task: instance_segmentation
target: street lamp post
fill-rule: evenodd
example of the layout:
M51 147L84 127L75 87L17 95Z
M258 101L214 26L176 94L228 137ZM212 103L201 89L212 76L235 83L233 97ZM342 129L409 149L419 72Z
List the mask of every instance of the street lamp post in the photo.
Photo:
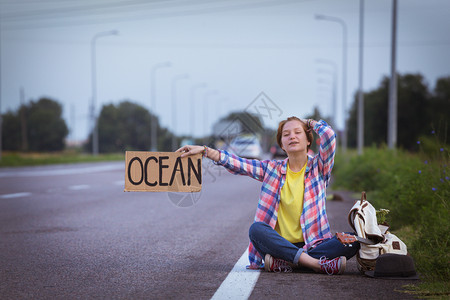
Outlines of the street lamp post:
M194 137L195 131L195 113L196 109L195 104L195 91L197 91L199 89L207 87L207 84L205 83L199 83L191 87L190 94L191 106L190 125L191 129L190 130L192 137Z
M347 85L346 80L347 82L347 26L345 21L339 18L331 16L321 15L319 14L314 17L318 20L323 20L335 22L341 25L343 34L342 51L342 109L344 126L343 130L342 145L342 149L344 154L347 149L347 120L346 122L347 114L346 102L347 98L347 90L346 92Z
M91 118L93 125L93 133L92 138L93 154L96 156L99 152L99 148L98 125L98 120L96 120L96 100L97 96L96 79L96 42L98 38L113 35L118 35L118 30L112 30L98 33L94 35L91 41L91 69L92 91Z
M364 0L360 0L359 36L359 76L358 103L357 126L357 141L358 155L363 155L364 137L364 106L363 83L363 48L364 40L363 42L364 34L363 36L364 30Z
M190 75L186 74L182 74L175 76L172 80L171 88L172 100L172 119L173 129L172 144L172 148L174 152L177 148L176 138L177 120L177 109L176 88L176 84L179 80L188 79Z
M2 99L1 95L2 91L2 83L1 72L2 68L1 59L1 50L2 46L1 39L2 41L1 28L1 19L0 21L0 161L2 160L3 152L2 136L3 128L2 109Z
M397 107L398 103L397 94L397 85L396 62L396 47L397 25L397 0L393 0L392 22L391 53L391 72L389 92L388 117L388 146L390 149L394 149L396 145L397 141Z
M156 111L156 72L158 69L171 66L171 62L162 62L164 63L159 63L153 66L151 70L151 107L153 116L151 116L151 141L150 150L153 151L158 151L157 148L157 132Z

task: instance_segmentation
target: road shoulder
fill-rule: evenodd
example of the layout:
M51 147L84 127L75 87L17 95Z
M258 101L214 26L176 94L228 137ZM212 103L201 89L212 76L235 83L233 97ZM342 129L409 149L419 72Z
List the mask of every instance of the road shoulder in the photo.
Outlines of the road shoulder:
M410 284L416 284L418 281L398 280L390 280L374 279L361 275L357 268L357 262L355 257L347 261L347 269L343 275L335 276L330 276L322 274L304 272L286 273L280 273L282 274L262 272L250 298L248 299L262 299L278 297L296 297L316 299L324 299L329 296L335 299L340 299L344 297L351 297L355 299L415 299L413 296L402 292L404 286ZM351 231L350 227L347 222L347 216L356 199L352 198L353 193L345 191L328 191L329 196L335 193L338 200L332 200L327 202L327 213L331 227L333 233L340 231Z

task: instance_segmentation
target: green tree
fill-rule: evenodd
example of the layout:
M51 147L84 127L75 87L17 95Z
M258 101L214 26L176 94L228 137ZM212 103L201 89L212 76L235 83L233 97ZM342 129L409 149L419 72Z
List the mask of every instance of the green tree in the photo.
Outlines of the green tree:
M123 147L123 142L119 134L120 128L118 121L118 108L112 104L104 105L101 111L99 119L99 147L100 152L107 152L105 153L116 152ZM90 142L89 149L92 149L91 144ZM88 140L92 142L91 136Z
M64 149L65 144L64 140L68 133L68 128L62 116L62 106L56 101L46 98L42 98L36 102L32 101L27 105L22 105L17 112L9 112L3 115L4 120L3 129L3 146L5 150L10 150L15 151L19 150L42 151L59 151Z
M366 145L379 145L387 142L387 138L388 102L389 78L384 77L379 88L364 95L365 107L364 113L365 119L365 133L364 131Z
M106 153L128 151L126 150L148 151L150 147L151 135L151 123L152 118L156 118L158 141L158 150L170 150L171 133L166 129L160 127L157 117L153 115L144 107L129 101L123 101L117 105L111 104L103 106L98 120L99 140L99 152ZM92 133L86 146L88 152L92 147Z
M65 145L65 138L68 133L68 128L62 116L62 106L56 101L46 98L42 98L36 102L31 101L26 112L27 130L29 150L34 151L59 151L64 149Z
M20 120L18 114L11 111L3 114L3 119L2 128L3 132L2 137L2 145L4 150L16 151L20 150L21 146L21 129Z
M449 143L450 141L449 137L450 133L449 113L450 111L450 76L438 79L434 90L434 94L431 100L431 126L436 132L444 143Z
M405 75L398 75L398 90L397 141L397 145L402 148L409 149L413 149L418 137L427 132L430 128L430 124L432 105L427 85L425 84L423 76L419 74L407 74ZM387 142L388 95L389 91L389 77L384 77L379 87L374 90L364 94L364 142L365 146L372 145L379 145ZM357 142L357 95L355 95L348 122L348 141L350 146L355 147Z
M428 133L430 129L430 119L431 105L430 96L427 85L425 84L423 76L419 74L407 74L403 76L399 76L398 84L398 136L397 138L399 146L408 149L412 149L416 144L417 140L420 135Z

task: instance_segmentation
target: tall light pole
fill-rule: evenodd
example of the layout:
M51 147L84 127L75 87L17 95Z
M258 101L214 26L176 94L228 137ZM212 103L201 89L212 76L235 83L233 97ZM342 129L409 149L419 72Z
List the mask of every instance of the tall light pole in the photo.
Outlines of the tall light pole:
M156 71L161 68L170 67L172 63L168 62L162 62L164 63L159 63L154 65L151 69L151 108L153 116L151 118L151 141L150 150L153 151L158 151L157 148L157 132L156 111Z
M391 53L391 72L389 92L388 118L388 147L391 149L395 148L397 141L397 101L398 103L397 94L397 85L396 62L396 46L397 24L397 0L393 0L392 23L392 30Z
M322 64L326 64L332 67L332 72L329 72L325 70L319 70L319 72L331 74L333 82L332 83L332 89L333 93L332 98L332 108L331 121L332 125L337 127L335 115L337 114L337 65L334 61L323 59L318 59L315 61Z
M360 15L359 24L360 22L359 29L359 80L358 99L357 122L357 143L358 155L362 155L363 151L364 141L364 107L363 84L363 47L364 43L363 39L364 35L363 36L364 30L364 0L360 0Z
M204 128L206 132L205 133L205 137L206 137L209 131L208 128L208 101L210 96L218 94L218 91L216 90L211 90L213 91L208 91L204 96Z
M343 34L342 49L342 101L343 125L342 150L344 154L347 150L347 146L348 142L347 135L347 106L346 102L347 98L347 55L347 27L346 22L342 19L336 17L317 14L315 17L318 20L323 20L335 22L341 25Z
M179 74L181 75L176 75L172 80L171 88L172 100L172 122L173 128L172 145L172 149L174 152L177 148L176 136L177 122L177 109L176 88L176 83L181 80L190 78L188 74Z
M98 33L94 35L91 41L91 70L92 90L91 119L93 123L93 132L92 139L93 151L93 155L98 155L99 149L98 125L98 120L96 120L96 102L97 98L96 77L96 42L98 38L113 35L118 35L118 30L112 30Z
M0 162L2 159L2 148L3 150L2 137L3 126L2 124L3 120L2 115L2 95L1 97L2 91L2 82L1 73L2 68L1 57L2 57L1 52L2 43L1 42L2 37L1 32L1 18L0 20ZM1 12L1 8L0 10Z
M198 83L191 87L190 94L190 104L191 108L190 119L190 126L191 126L190 130L192 137L194 137L195 131L195 113L196 109L195 102L195 92L199 89L207 87L207 84L205 83Z

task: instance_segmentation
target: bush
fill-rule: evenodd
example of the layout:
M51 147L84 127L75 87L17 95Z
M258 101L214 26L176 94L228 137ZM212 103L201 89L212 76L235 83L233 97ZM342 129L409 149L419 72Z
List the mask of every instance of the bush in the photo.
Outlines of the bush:
M412 228L415 232L407 237L399 236L407 242L409 252L414 258L419 272L427 279L448 281L450 277L450 255L448 251L449 243L450 214L448 203L450 197L449 160L448 146L442 144L431 137L424 139L426 143L417 140L418 154L413 154L400 150L392 151L385 148L369 148L364 150L364 154L360 156L353 154L349 157L336 157L333 185L338 187L360 192L366 190L369 201L377 208L385 208L391 211L387 217L392 229L402 232L402 228ZM422 149L423 144L426 149Z

